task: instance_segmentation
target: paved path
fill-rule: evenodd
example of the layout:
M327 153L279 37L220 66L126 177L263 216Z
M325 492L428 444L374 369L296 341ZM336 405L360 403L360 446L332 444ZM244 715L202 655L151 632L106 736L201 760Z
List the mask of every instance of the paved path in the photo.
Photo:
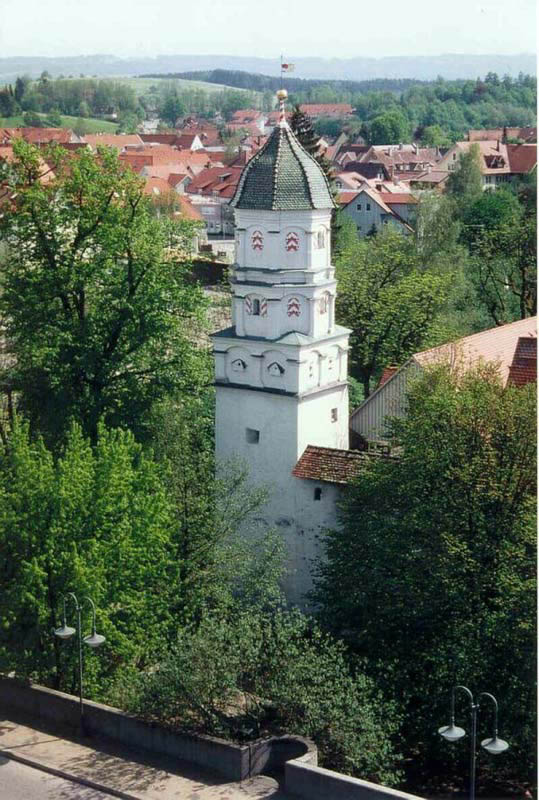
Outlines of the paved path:
M71 781L48 774L40 770L35 769L0 756L0 796L5 800L111 800L112 796Z
M233 783L185 762L143 755L97 739L79 740L51 734L1 717L0 722L0 760L12 759L78 782L93 788L94 794L78 793L49 795L56 800L74 798L82 800L96 800L109 794L129 800L258 800L285 800L285 795L280 792L276 781L269 777L261 776L239 783ZM20 797L29 800L34 796L29 794ZM7 798L0 785L0 796ZM36 799L50 796L35 794Z

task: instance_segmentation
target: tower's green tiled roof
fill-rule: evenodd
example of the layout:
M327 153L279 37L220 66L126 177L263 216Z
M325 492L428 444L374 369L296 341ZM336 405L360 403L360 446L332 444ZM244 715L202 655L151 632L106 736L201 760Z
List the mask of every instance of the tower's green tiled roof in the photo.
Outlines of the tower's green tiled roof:
M231 202L231 206L242 209L267 210L284 210L329 209L335 205L331 195L327 178L316 161L301 145L286 123L276 126L265 144L246 165L241 175L236 192Z

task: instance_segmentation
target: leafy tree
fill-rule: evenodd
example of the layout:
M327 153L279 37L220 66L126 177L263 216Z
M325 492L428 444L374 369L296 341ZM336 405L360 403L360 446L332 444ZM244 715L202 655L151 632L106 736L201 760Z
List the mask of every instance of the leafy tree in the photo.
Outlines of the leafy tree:
M451 145L451 141L440 125L435 124L435 125L426 126L422 131L421 136L422 143L426 146L431 147L448 147Z
M536 438L535 387L504 387L494 364L466 371L457 367L438 366L425 372L409 389L407 418L393 423L393 433L399 456L370 463L345 498L340 527L327 535L327 562L321 566L317 595L323 620L334 631L343 635L366 661L369 673L383 679L388 694L401 698L406 756L413 753L415 792L429 780L433 786L464 773L469 748L448 748L433 732L447 717L450 687L456 682L494 692L500 701L505 738L511 742L511 749L500 764L483 763L479 775L532 782L535 726L535 544Z
M157 471L128 432L109 431L100 426L95 449L77 426L72 428L57 460L41 440L31 440L27 425L17 423L0 452L0 551L3 557L0 572L0 601L3 624L0 633L0 669L38 680L55 688L74 691L78 685L75 647L61 644L51 631L61 623L62 595L70 591L92 597L97 604L98 624L108 640L97 658L87 657L86 683L90 696L104 690L120 667L144 664L148 653L167 632L169 587L174 565L168 548L171 526L170 505Z
M409 121L399 109L392 109L374 118L368 125L367 132L369 144L375 145L382 144L395 144L408 141L411 133Z
M491 230L486 230L475 243L472 278L476 288L478 302L486 308L493 322L497 325L535 315L537 311L537 232L536 215L519 219L514 218L512 223L505 223Z
M14 143L14 160L5 167L5 182L17 196L17 208L3 214L0 224L9 255L2 266L0 307L13 360L2 380L19 396L19 406L28 413L33 427L53 438L66 430L70 417L80 422L85 432L95 436L99 419L143 433L152 404L174 390L191 391L207 380L207 354L195 346L194 337L203 320L205 302L201 291L191 279L184 253L189 252L193 227L188 221L178 222L175 229L183 248L168 249L170 221L165 228L152 213L140 179L122 165L114 151L102 147L97 158L85 149L72 156L56 146L43 153L21 141ZM55 179L41 183L42 155L53 165Z
M351 329L351 374L361 382L366 398L370 392L372 378L387 364L398 364L420 348L448 294L450 274L440 275L422 268L412 237L406 237L397 231L387 228L368 240L357 241L354 246L340 255L337 267L338 292L336 310L338 321Z
M485 233L501 226L508 227L519 224L519 219L521 215L521 208L517 198L514 193L506 189L498 189L492 192L484 192L465 212L462 219L463 227L463 239L472 247L478 243Z
M232 738L241 741L269 733L293 733L313 738L319 748L322 765L393 785L398 778L397 757L391 744L391 735L395 726L395 713L390 703L383 703L372 682L348 666L344 647L322 631L298 611L256 608L227 615L205 614L199 626L181 630L176 646L162 662L139 679L129 698L129 709L150 719L158 719L174 726Z
M16 77L15 85L14 94L16 101L20 104L23 97L30 82L30 78L28 76Z
M0 114L7 117L12 116L17 113L19 106L13 93L8 86L0 91Z
M453 199L458 212L464 216L470 206L480 198L482 193L482 176L480 162L480 151L478 143L473 143L466 151L460 153L457 169L450 172L446 183L448 196Z
M59 111L57 109L53 109L46 116L44 121L47 126L56 127L62 127L63 121Z

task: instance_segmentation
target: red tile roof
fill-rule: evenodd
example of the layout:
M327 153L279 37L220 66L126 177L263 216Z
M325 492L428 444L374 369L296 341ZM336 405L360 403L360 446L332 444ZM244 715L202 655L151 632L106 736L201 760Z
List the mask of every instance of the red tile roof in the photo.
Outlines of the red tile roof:
M509 374L515 355L520 338L537 339L537 317L531 317L522 320L489 329L463 338L413 355L412 359L422 366L426 366L434 363L447 361L451 365L472 366L481 360L498 362L502 379L505 385L508 379Z
M377 388L379 388L391 378L393 374L399 370L399 366L388 366L384 368L384 369L381 377L378 384Z
M353 114L353 109L351 105L346 103L329 103L327 104L301 104L300 109L302 112L311 116L315 115L319 116L328 115L336 115L340 114L345 115Z
M537 146L534 144L507 144L506 146L510 169L511 173L524 174L531 172L537 163Z
M94 148L99 145L103 145L115 148L121 150L128 145L141 145L144 143L138 134L87 134L82 138Z
M294 477L341 484L346 484L354 480L360 473L362 466L373 458L389 457L373 453L368 453L355 450L345 450L309 445L305 450L292 471Z
M384 192L380 192L381 199L388 205L395 204L417 204L417 200L412 194L398 193Z
M518 341L514 356L513 361L509 369L508 383L518 386L523 386L528 383L537 381L537 339L533 337L520 337Z

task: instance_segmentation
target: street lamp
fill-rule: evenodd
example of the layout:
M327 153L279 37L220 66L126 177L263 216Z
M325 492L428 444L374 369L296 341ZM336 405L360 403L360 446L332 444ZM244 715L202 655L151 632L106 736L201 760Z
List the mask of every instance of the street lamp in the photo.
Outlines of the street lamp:
M96 633L95 614L95 605L90 597L84 596L80 604L74 593L68 593L63 599L63 622L62 626L54 631L55 635L64 640L69 638L78 632L79 650L79 690L80 724L81 732L84 733L83 678L83 653L82 642L95 649L105 642L105 637ZM82 607L85 601L90 604L92 611L92 633L83 638L81 619ZM71 627L66 624L66 600L73 599L77 615L77 629Z
M449 742L457 741L466 735L465 730L455 725L455 694L458 689L463 690L468 696L470 700L471 722L471 747L470 770L470 781L469 800L475 800L476 745L477 718L481 697L488 697L494 703L494 721L493 736L481 741L481 746L492 754L499 754L508 749L509 744L497 736L498 717L498 704L496 699L492 694L485 692L479 694L477 703L475 703L471 691L465 686L458 685L452 688L451 703L451 711L450 724L439 728L438 733Z

